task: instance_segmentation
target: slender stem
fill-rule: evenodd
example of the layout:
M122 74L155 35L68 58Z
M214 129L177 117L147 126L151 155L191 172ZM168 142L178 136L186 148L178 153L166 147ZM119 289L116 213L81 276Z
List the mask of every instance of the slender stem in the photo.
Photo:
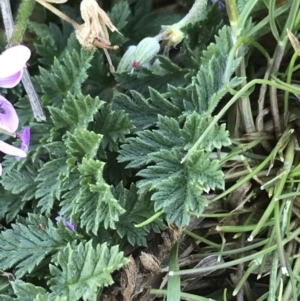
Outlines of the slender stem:
M265 239L256 243L243 247L231 250L224 250L222 255L224 256L222 257L229 256L235 256L238 254L253 250L259 247L264 246L269 243L269 239ZM210 252L209 254L205 253L192 255L187 258L180 260L180 266L185 266L190 264L194 262L198 262L203 258L214 255L217 256L219 255L219 252ZM272 244L268 245L269 246Z
M259 172L264 168L265 168L270 161L272 161L283 143L287 140L292 133L294 131L292 130L285 132L287 134L282 136L281 141L280 139L276 146L267 158L250 173L228 189L213 199L212 201L216 201L222 198L242 185L251 179L255 175Z
M277 280L281 274L281 272L278 273L278 252L274 250L272 258L272 262L270 271L269 288L269 300L276 300L276 294L278 287L279 286L273 285L277 283ZM260 276L262 273L261 271L261 273Z
M163 214L163 211L160 211L156 213L148 219L141 223L134 226L137 228L143 227L149 224L158 218Z
M300 196L300 192L292 192L290 193L282 194L275 199L278 200L289 198L292 198L298 196Z
M252 224L250 225L245 225L227 226L217 226L216 229L217 231L222 232L229 232L233 233L238 232L238 233L243 232L241 233L253 230L256 226L256 224ZM263 227L266 227L274 225L274 223L273 221L269 221L264 224Z
M217 270L226 268L234 266L240 263L241 262L245 262L253 260L262 255L267 254L277 249L277 244L262 250L250 255L244 257L240 259L234 260L227 262L214 265L214 270ZM211 271L211 266L206 267L198 268L184 270L180 271L170 271L169 274L170 276L185 275L199 273L210 271ZM295 231L290 234L290 236L282 240L282 244L284 245L296 238L296 237L300 235L300 228L297 228Z
M198 139L181 161L181 163L184 163L190 156L199 146L208 133L210 132L217 123L223 116L228 109L248 90L253 86L257 84L268 84L268 85L276 87L283 90L289 91L296 94L300 94L300 89L291 85L287 85L283 86L279 83L267 80L259 79L255 79L246 84L240 91L233 96L214 118L212 121L203 133Z
M279 208L279 204L276 200L277 197L282 194L282 192L286 184L286 180L289 173L292 167L294 160L294 151L295 153L294 140L292 136L287 146L287 148L284 165L284 170L286 171L286 175L284 175L274 195L274 202L276 202L275 207L274 215L275 225L276 237L278 248L278 252L281 265L282 272L285 276L288 273L285 260L285 255L282 243L281 222L281 216Z
M72 25L76 30L80 25L76 22L63 13L59 10L57 9L52 5L44 0L35 0L39 3L56 15L60 18Z
M284 301L289 300L291 300L292 290L292 279L294 276L293 277L291 273L290 279L285 288L285 290L283 298ZM298 258L297 258L294 264L293 269L293 274L295 275L299 275L300 273L300 257ZM299 282L299 279L298 280Z
M181 281L180 276L174 277L172 277L168 276L167 297L167 301L179 301L181 300L180 296L181 290ZM171 250L169 264L169 270L173 270L177 271L179 270L178 257L178 252L179 244L177 241L173 246Z
M255 126L253 117L252 112L249 95L242 95L238 102L238 107L240 111L245 132L247 133L251 133L255 132ZM239 66L236 71L237 76L246 78L246 69L245 71L246 65L245 67L244 51L243 46L241 46L238 51L236 56L241 58L241 62ZM240 86L240 88L244 87L246 84L245 80ZM237 127L239 127L239 124L236 124Z
M247 279L253 271L257 266L257 262L253 261L248 268L236 286L232 294L234 296L236 296L241 289L244 284L245 283Z
M275 8L275 4L276 0L270 0L269 7L269 14L270 18L269 20L270 24L270 28L273 35L277 41L277 42L280 41L280 38L278 30L276 25L276 21L274 16Z
M194 23L197 21L201 20L202 17L204 12L205 12L205 8L208 0L195 0L195 1L192 7L187 15L177 23L175 24L179 27L177 28L181 28L187 25L187 24Z
M291 82L292 76L294 71L294 67L295 63L298 58L300 54L300 49L297 49L294 53L290 62L288 69L287 77L286 81L289 85ZM288 123L288 119L289 111L288 113L289 105L289 92L285 91L284 100L284 119L285 127Z
M277 199L281 194L285 186L287 178L293 162L294 150L293 145L293 136L289 141L287 154L285 160L284 169L282 173L282 176L274 194L268 206L263 215L260 219L255 228L248 239L250 241L258 234L260 230L266 222L268 218L273 211L277 202L278 202ZM276 233L276 237L280 248L282 247L281 242L281 236L278 228L275 227ZM279 253L280 255L280 250Z
M259 273L258 274L257 279L260 279L264 273L266 264L269 257L267 253L266 255L263 256L262 261L260 265ZM269 231L269 233L268 237L269 237L268 241L265 245L264 248L267 248L271 246L274 242L275 233L275 229L273 227L270 233ZM273 254L276 253L277 255L277 252L273 252Z
M220 245L209 240L196 234L192 232L187 229L184 229L183 232L184 233L189 236L195 238L195 239L204 243L212 247L219 249L221 248Z
M274 124L275 132L278 138L281 134L281 125L280 121L278 105L277 92L277 88L273 86L271 87L270 88L270 106ZM285 47L286 43L282 41L278 41L278 43L276 47L275 52L270 70L271 70L270 74L277 72L281 63L285 49Z

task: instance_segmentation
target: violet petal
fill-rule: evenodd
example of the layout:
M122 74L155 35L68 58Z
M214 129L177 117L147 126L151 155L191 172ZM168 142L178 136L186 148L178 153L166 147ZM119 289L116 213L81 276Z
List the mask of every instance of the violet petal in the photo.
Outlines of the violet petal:
M20 138L22 142L21 147L22 150L27 153L29 148L30 142L30 127L25 127L21 133L20 134Z
M58 216L54 219L57 221L60 221L62 218L65 224L70 230L74 232L75 230L75 226L69 221L65 219L60 216Z
M219 7L221 10L225 9L225 4L221 1L220 0L211 0L212 3L216 3L218 1L219 5Z
M15 133L18 127L19 123L19 119L17 114L12 104L5 98L0 95L0 131L6 132L11 134Z
M7 88L12 88L16 86L20 81L22 77L24 67L26 67L26 63L29 59L31 54L30 50L27 46L19 45L6 49L0 56L0 87Z
M67 220L65 220L65 223L70 230L74 232L75 231L75 227L72 223Z
M22 45L18 45L7 49L0 55L0 78L3 78L11 76L19 72L25 67L26 67L26 63L29 59L31 54L30 49L27 47Z
M1 76L0 79L0 87L5 88L12 88L16 86L21 80L23 75L23 68L22 70L10 76L2 78Z
M8 155L10 155L24 158L25 157L28 155L22 150L7 143L0 140L0 151Z

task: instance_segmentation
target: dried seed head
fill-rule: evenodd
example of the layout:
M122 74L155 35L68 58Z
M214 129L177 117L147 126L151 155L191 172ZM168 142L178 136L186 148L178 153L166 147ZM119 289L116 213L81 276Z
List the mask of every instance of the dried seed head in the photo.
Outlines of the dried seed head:
M105 11L100 8L96 0L83 0L80 7L82 19L84 20L84 24L80 25L76 30L76 34L77 38L82 46L86 49L93 49L97 46L103 48L109 48L118 49L111 45L108 32L107 27L113 32L116 31L119 33L118 29L115 27L105 12Z

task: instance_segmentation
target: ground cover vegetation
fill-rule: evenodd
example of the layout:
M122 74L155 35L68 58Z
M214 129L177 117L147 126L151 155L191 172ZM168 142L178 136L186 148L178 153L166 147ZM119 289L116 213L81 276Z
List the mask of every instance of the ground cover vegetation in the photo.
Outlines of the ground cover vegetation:
M298 301L300 294L300 180L299 123L300 113L299 56L300 0L229 0L225 1L189 0L116 0L110 1L78 0L1 0L0 63L0 142L1 158L0 199L0 301L63 301L86 300L119 301L143 300L258 301L267 300Z

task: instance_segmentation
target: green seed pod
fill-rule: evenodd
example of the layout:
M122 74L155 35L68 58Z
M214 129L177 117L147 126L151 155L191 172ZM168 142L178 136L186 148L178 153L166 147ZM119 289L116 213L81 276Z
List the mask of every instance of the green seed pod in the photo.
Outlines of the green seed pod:
M127 50L124 54L117 68L117 72L121 73L122 72L127 72L131 71L132 67L134 54L137 47L138 46L133 45L131 46L129 46Z
M160 49L160 45L157 39L155 38L148 37L146 38L145 38L138 44L134 54L133 59L132 67L134 70L140 67L144 64L148 62L158 53Z

